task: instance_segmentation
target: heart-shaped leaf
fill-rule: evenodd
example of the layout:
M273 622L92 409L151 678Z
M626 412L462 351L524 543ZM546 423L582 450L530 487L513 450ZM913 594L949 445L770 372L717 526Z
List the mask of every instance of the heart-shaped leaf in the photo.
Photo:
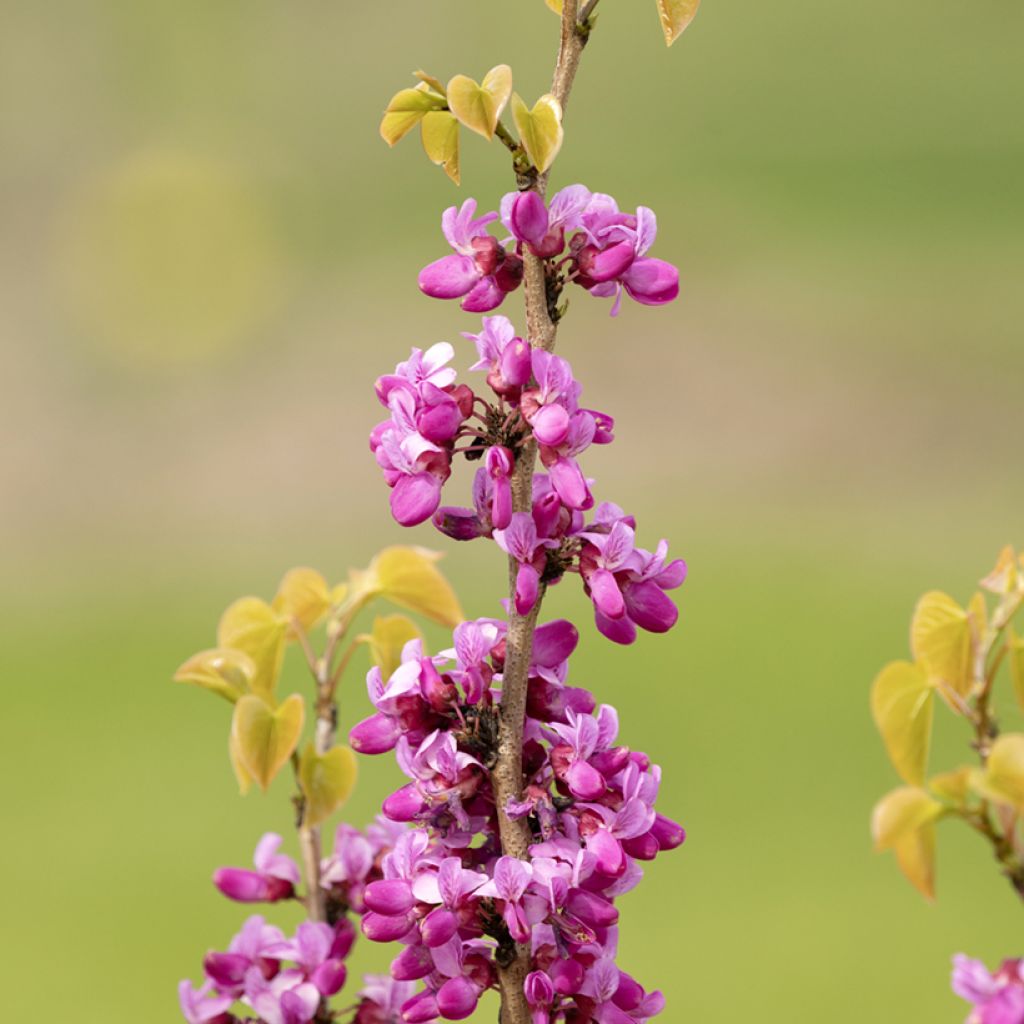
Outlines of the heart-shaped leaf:
M892 848L909 833L934 820L942 813L943 807L926 792L918 787L902 787L890 792L877 803L872 814L871 830L876 850L881 851Z
M393 146L419 123L429 112L441 109L444 105L444 99L432 91L429 85L424 82L414 88L408 88L401 90L393 96L388 105L380 126L380 135L389 146Z
M944 682L960 696L967 697L972 686L971 661L971 626L968 614L953 598L940 591L932 591L924 595L916 605L911 626L911 649L918 663L932 679Z
M928 822L917 829L907 833L895 844L895 853L899 867L911 884L928 900L934 899L935 891L935 826L933 822Z
M458 185L460 181L459 154L459 123L450 111L432 111L423 117L421 130L423 147L429 159L434 163L442 167L451 180Z
M279 676L285 645L285 635L288 623L267 602L255 597L244 597L235 602L226 609L219 621L217 635L218 647L240 650L252 659L256 670L250 686L253 692L272 697Z
M274 710L260 696L246 695L238 700L232 722L232 749L246 772L266 791L275 776L287 762L298 744L304 720L304 702L300 695L292 694Z
M1024 813L1024 734L1003 734L994 742L988 757L983 778L978 784L984 796Z
M522 143L534 167L542 174L548 170L559 152L563 141L562 108L557 99L551 94L542 95L531 110L517 94L513 93L511 101L512 115Z
M699 6L700 0L657 0L658 14L668 47L683 33L695 16Z
M282 579L272 605L274 610L289 623L289 636L294 636L293 627L296 622L303 633L308 633L322 618L333 604L330 589L322 574L310 568L302 567L290 570Z
M230 762L239 786L240 794L244 797L252 787L253 778L242 762L234 729L232 727L229 731L229 741L228 745Z
M299 781L305 799L304 806L303 824L310 827L320 824L348 800L354 788L357 776L357 763L355 753L346 746L337 746L320 755L310 743L304 750L300 760Z
M187 683L201 687L217 694L233 703L249 691L256 672L256 665L249 656L241 651L228 648L217 648L197 653L180 666L173 677L175 681Z
M890 663L880 672L873 685L871 695L872 714L893 764L905 781L914 786L923 785L929 750L934 706L934 689L924 671L916 665L902 661Z
M447 88L447 98L449 109L460 123L489 140L493 137L500 115L511 95L512 83L511 67L503 64L490 69L480 84L465 75L456 75L449 82Z
M451 586L435 566L441 554L418 547L393 546L381 550L365 572L355 574L354 591L367 595L382 596L403 607L425 616L442 625L452 628L464 620L464 614Z

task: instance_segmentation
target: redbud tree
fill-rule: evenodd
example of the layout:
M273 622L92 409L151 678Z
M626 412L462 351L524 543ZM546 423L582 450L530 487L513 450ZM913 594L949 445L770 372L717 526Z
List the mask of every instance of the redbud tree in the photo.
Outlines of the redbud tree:
M876 848L893 851L904 875L926 898L934 899L936 824L956 820L983 839L1017 897L1024 900L1024 732L1000 732L998 705L1011 691L1019 707L1024 708L1024 639L1014 631L1014 622L1024 604L1024 559L1007 546L965 606L942 591L928 591L916 604L909 629L912 660L897 660L885 666L873 682L870 708L892 763L905 784L884 796L874 808L871 825ZM969 1024L1024 1024L1024 959L1007 959L994 974L977 961L960 954L954 958L953 991L974 1005ZM973 760L930 775L929 758L934 715L937 705L955 716L965 731Z
M499 64L478 81L460 73L444 82L422 71L387 104L380 131L391 146L418 128L426 155L458 185L462 129L502 142L511 155L511 191L482 205L470 198L444 211L440 224L450 251L419 271L418 288L429 297L456 301L469 318L460 343L416 347L374 386L386 416L370 433L370 448L389 490L390 512L401 527L434 529L454 541L494 542L508 557L507 599L495 599L494 616L467 621L432 552L416 546L389 547L337 586L307 567L288 572L271 600L243 597L223 613L214 647L189 659L175 677L210 690L233 704L228 751L240 788L267 787L291 764L299 861L282 852L283 836L270 831L257 842L252 867L219 868L213 882L225 896L242 903L301 902L306 916L290 936L260 914L251 915L225 949L207 953L200 987L182 981L178 994L188 1024L351 1022L366 1024L466 1019L494 992L502 1024L640 1024L660 1014L666 1001L649 979L637 980L618 959L619 899L641 881L643 863L683 844L685 830L656 809L661 772L646 754L620 742L618 712L567 677L580 632L569 620L540 621L547 589L575 576L592 604L598 643L632 644L641 632L666 633L679 617L672 593L686 578L685 562L670 557L666 540L643 548L634 516L609 500L599 500L583 467L588 448L613 442L614 418L583 405L583 385L555 345L572 294L609 301L615 317L625 298L644 306L666 306L679 294L676 266L650 254L658 228L651 209L622 210L611 196L578 182L548 194L549 176L564 139L564 114L585 49L595 32L598 0L547 0L558 16L558 48L551 89L530 106L513 89L512 68ZM392 756L408 782L382 800L380 816L363 831L340 823L328 850L321 831L352 793L359 756ZM338 701L346 671L364 648L369 652L368 711L343 744L337 740ZM390 946L388 972L367 978L356 996L345 997L346 959L358 936ZM282 662L288 648L301 652L311 675L310 693L277 694ZM696 13L697 0L656 0L666 42L673 43ZM424 617L454 630L449 648L430 653L417 623ZM443 504L445 487L463 461L467 506ZM526 319L518 324L496 310L516 292L523 296ZM366 622L366 610L385 601L415 615L389 613Z

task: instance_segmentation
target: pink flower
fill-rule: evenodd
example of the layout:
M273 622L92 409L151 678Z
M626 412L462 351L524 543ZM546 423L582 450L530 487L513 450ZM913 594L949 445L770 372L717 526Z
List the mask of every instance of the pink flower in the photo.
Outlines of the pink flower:
M419 273L419 288L430 297L446 299L462 298L461 307L468 312L486 312L499 306L507 293L516 289L522 279L522 261L516 254L506 252L494 237L486 233L487 226L499 216L491 212L479 218L475 217L477 204L475 199L467 199L460 208L449 207L442 216L442 230L454 253L431 263Z
M292 897L300 878L298 867L290 857L277 852L283 840L279 834L266 833L257 845L254 856L255 871L238 868L221 868L216 871L213 878L214 883L223 894L238 902L274 902Z

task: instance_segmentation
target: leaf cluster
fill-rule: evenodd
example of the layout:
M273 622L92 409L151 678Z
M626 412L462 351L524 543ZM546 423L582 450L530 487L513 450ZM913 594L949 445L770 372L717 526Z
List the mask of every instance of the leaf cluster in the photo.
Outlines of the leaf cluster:
M1024 559L1007 547L965 607L943 591L926 592L916 604L910 627L911 660L892 661L876 676L871 693L871 712L892 763L906 785L887 793L874 808L871 828L877 850L893 850L904 874L928 899L934 896L936 822L946 818L959 818L989 841L1004 873L1024 896L1024 837L1021 833L1021 819L1024 814L1024 733L999 734L994 701L997 682L1007 674L1018 704L1024 708L1024 640L1015 634L1012 621L1024 601ZM969 728L977 762L927 777L936 698Z
M304 567L287 571L270 602L255 596L242 597L229 605L219 620L215 646L187 658L174 675L176 681L192 684L222 697L234 706L228 740L230 761L243 795L256 783L264 792L290 759L295 766L304 826L316 826L347 801L356 782L356 759L350 748L333 744L333 725L336 715L335 695L338 683L354 652L364 645L387 678L400 661L403 645L422 635L413 621L401 614L376 616L369 631L355 635L345 653L339 653L360 612L381 599L451 628L464 617L451 585L435 565L441 555L421 548L396 546L381 550L364 570L350 570L347 581L331 586L319 571ZM332 738L329 744L310 742L297 754L308 717L305 697L297 692L279 698L278 689L287 648L300 648L313 679L315 717L325 720ZM313 633L323 627L323 653L313 651Z

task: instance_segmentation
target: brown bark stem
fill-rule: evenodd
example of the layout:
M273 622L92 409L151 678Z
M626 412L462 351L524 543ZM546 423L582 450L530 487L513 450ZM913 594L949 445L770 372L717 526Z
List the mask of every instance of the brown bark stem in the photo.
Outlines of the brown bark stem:
M527 819L512 820L505 811L509 801L521 799L523 784L522 752L528 676L535 629L543 595L543 588L531 612L523 617L511 609L502 686L501 715L497 760L492 774L503 854L527 859L531 837ZM549 314L545 263L524 249L524 290L528 341L534 346L552 352L558 327ZM564 0L559 50L551 90L564 112L587 39L588 29L578 24L579 0ZM518 945L511 961L498 967L501 996L501 1024L530 1024L530 1011L524 995L524 982L530 968L530 946ZM536 459L536 444L530 440L518 456L512 480L513 512L531 512L532 484ZM520 182L543 197L547 188L547 172ZM510 594L514 597L517 562L509 558Z
M352 653L351 648L336 673L333 669L335 652L346 630L339 622L330 636L324 655L311 663L316 685L317 696L315 710L314 746L316 753L323 755L334 746L337 726L337 705L334 699L334 692L339 677ZM306 888L306 902L307 914L312 921L326 922L326 895L320 884L321 834L319 826L307 826L300 823L299 830L300 849Z

